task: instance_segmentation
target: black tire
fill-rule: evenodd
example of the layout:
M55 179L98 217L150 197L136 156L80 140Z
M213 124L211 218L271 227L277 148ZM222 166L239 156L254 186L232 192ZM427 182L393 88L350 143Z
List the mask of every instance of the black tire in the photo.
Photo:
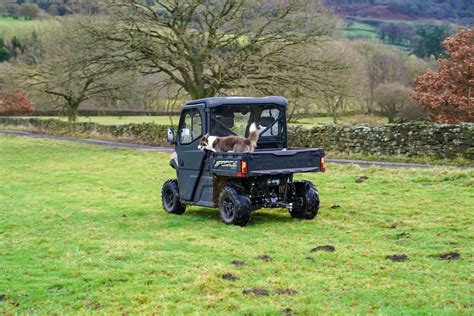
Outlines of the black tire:
M251 204L250 200L243 190L233 187L228 186L223 189L219 195L218 204L222 220L228 225L232 224L234 225L245 226L249 223L251 215L250 208Z
M173 179L171 180L167 180L164 184L162 188L162 204L164 209L167 213L180 215L185 212L185 205L182 204L179 198L179 190L177 180Z
M294 182L295 190L295 194L296 200L294 201L292 210L290 210L290 214L293 218L306 219L312 219L318 214L320 201L318 192L315 186L309 181L298 181Z

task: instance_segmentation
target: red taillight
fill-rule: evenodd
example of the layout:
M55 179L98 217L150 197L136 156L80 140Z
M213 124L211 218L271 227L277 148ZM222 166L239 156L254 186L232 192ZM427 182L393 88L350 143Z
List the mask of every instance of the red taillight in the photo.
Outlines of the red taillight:
M245 161L241 161L241 173L246 174L247 172L247 165Z
M237 177L245 177L245 176L247 173L247 165L245 161L241 161L240 167L241 165L240 172L237 173Z
M323 156L321 159L321 168L320 168L323 173L325 172L325 160Z

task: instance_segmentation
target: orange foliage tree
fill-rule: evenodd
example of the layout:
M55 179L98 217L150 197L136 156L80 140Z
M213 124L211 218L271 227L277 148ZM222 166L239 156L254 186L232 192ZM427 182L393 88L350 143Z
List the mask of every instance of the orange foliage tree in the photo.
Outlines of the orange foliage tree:
M29 99L27 95L23 92L19 91L13 92L5 92L0 95L0 113L7 115L27 115L32 113L35 109L32 102Z
M453 123L474 121L474 105L472 101L472 97L474 93L474 28L462 29L456 34L447 38L444 42L444 46L449 56L447 59L440 59L438 63L439 66L437 74L430 71L418 77L415 82L415 89L411 96L422 105L427 113L430 120L438 122Z

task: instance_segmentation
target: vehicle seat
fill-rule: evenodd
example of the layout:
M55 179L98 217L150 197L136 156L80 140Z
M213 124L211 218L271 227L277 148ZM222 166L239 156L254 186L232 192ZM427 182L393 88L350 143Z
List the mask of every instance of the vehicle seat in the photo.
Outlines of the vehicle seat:
M270 126L275 120L275 118L270 116L271 117L262 117L258 119L258 124L257 124L260 128L260 126L265 127L265 128Z
M222 137L227 136L233 135L233 134L225 128L232 129L234 125L234 118L232 117L228 117L217 115L216 118L221 124L215 121L212 122L213 127L211 131L210 135Z

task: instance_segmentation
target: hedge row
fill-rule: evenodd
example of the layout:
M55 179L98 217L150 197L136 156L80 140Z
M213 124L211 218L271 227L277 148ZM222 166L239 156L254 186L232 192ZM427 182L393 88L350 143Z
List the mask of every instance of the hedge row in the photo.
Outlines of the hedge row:
M440 158L446 158L463 157L474 161L474 123L467 123L455 125L422 123L405 123L401 124L388 124L375 127L365 126L336 126L332 125L320 126L309 129L301 127L289 127L289 145L296 147L319 147L336 152L380 155L430 156ZM118 125L102 125L94 123L70 123L54 119L45 120L36 118L16 118L0 117L0 125L9 126L19 126L29 129L57 135L86 134L111 136L118 139L132 140L136 142L157 145L165 144L167 126L150 123Z

